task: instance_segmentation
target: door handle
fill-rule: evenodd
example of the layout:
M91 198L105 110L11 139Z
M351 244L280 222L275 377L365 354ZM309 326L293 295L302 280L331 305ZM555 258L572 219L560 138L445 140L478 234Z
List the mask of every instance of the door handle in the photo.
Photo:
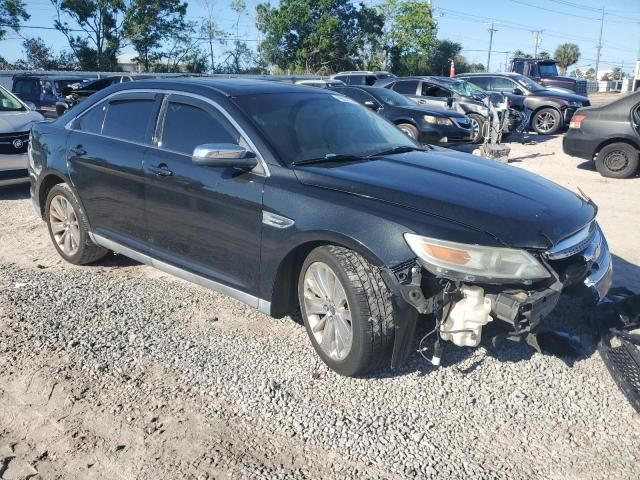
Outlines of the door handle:
M161 164L155 167L149 167L149 171L157 176L161 177L165 177L172 176L173 172L169 170L166 164Z
M73 155L80 156L86 155L87 152L86 151L82 146L83 145L78 145L75 147L70 149L70 151Z

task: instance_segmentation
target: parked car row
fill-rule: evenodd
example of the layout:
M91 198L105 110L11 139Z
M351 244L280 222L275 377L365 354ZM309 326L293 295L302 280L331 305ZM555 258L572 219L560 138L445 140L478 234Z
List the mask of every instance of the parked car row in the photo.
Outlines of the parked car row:
M382 117L409 111L430 126L461 122L462 113L404 104L395 90L351 85L328 88L307 88L278 82L184 78L121 83L99 91L52 122L33 125L29 167L31 196L35 209L46 223L53 246L66 261L76 264L94 263L113 251L226 294L277 318L300 311L312 346L327 366L344 375L359 375L385 365L400 366L412 350L417 321L427 318L436 325L421 345L422 353L438 363L443 342L459 346L479 346L484 326L490 321L506 336L520 339L535 333L565 291L581 288L597 299L605 296L612 281L610 254L592 202L527 171L460 152L422 145Z

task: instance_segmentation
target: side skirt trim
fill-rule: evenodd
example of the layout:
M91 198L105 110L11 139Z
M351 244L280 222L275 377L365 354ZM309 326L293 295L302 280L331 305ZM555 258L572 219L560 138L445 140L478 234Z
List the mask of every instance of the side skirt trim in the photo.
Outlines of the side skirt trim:
M172 275L213 290L238 300L252 307L257 309L262 313L270 315L271 311L271 303L265 300L251 295L247 293L209 279L156 259L150 256L137 251L97 234L91 233L89 235L93 242L105 248L133 259L142 263L153 267Z

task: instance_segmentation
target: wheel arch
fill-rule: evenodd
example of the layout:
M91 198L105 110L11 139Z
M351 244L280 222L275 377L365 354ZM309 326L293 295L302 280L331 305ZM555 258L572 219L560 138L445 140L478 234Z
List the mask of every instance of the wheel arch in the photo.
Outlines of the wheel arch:
M279 318L295 312L298 307L297 290L298 277L303 263L310 252L319 246L332 245L347 248L361 255L368 261L377 266L383 266L383 261L363 244L349 237L337 236L333 233L328 232L326 236L302 241L292 248L288 252L282 259L275 270L275 275L270 293L271 309L271 316Z
M628 138L620 137L616 137L612 138L608 138L600 143L595 149L591 157L594 158L598 155L601 150L607 146L617 143L621 143L626 144L636 149L640 156L640 144Z
M44 219L46 207L46 200L48 195L50 191L54 186L58 184L65 183L71 187L69 188L73 188L70 182L62 175L56 172L48 172L42 179L39 184L37 193L38 197L38 203L42 219Z
M405 124L409 124L413 126L419 130L419 128L416 121L410 118L397 118L392 121L396 125Z

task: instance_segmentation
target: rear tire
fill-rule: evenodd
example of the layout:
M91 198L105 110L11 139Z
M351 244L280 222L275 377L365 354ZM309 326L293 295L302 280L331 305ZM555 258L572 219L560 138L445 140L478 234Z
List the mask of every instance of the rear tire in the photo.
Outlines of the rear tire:
M471 121L473 132L473 137L471 142L475 144L481 143L484 139L485 135L486 124L486 120L481 114L471 113L467 115Z
M635 175L638 170L640 152L629 144L623 143L613 143L602 148L596 158L596 166L597 170L602 176L610 178L628 178Z
M357 376L379 368L389 361L394 334L393 313L389 292L377 268L353 251L338 246L323 246L315 249L308 255L302 266L298 283L298 298L305 326L313 347L326 365L337 373L347 376Z
M416 141L418 141L418 138L419 134L417 128L410 124L401 123L396 126L411 138Z
M53 245L63 259L72 264L81 265L95 262L107 255L108 251L92 242L89 236L89 226L87 218L80 204L75 195L68 185L62 183L54 186L48 193L45 208L45 218Z

